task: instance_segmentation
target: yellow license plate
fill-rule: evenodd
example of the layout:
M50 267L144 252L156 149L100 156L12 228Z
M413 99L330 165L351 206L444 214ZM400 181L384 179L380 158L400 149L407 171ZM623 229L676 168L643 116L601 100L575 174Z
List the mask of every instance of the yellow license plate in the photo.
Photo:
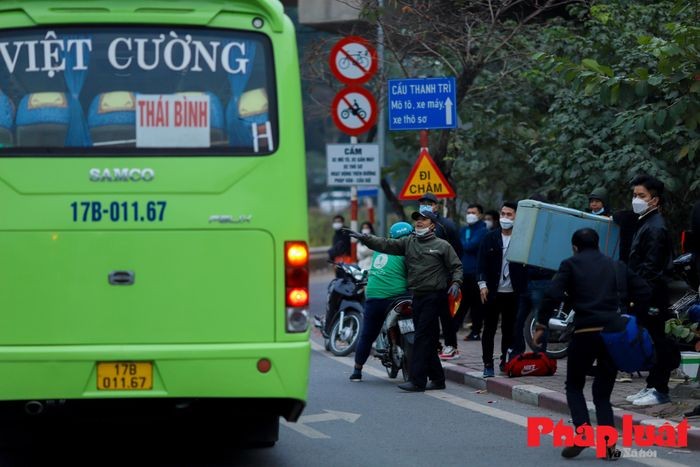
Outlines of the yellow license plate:
M153 377L152 362L113 362L97 362L97 390L151 390L153 385Z

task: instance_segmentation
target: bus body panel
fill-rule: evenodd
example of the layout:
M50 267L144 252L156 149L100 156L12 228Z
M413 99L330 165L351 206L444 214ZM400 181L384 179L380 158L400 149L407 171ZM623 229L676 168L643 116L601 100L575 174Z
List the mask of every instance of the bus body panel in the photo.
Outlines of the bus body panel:
M278 138L271 154L234 156L212 153L138 155L45 154L0 156L0 376L0 400L142 398L253 398L289 400L303 408L308 385L309 331L290 333L285 327L285 241L307 241L306 178L299 72L293 27L277 1L94 1L0 1L0 29L70 27L124 27L151 25L176 28L198 27L223 34L232 29L264 34L270 41L275 80ZM106 361L142 361L154 364L154 389L133 391L101 391L96 388L96 363ZM91 171L139 170L118 180L91 180ZM107 277L111 271L133 271L134 285L111 285ZM271 360L271 370L264 374L256 366L261 357ZM251 23L257 16L265 21L258 30ZM143 178L145 168L155 173L150 181ZM296 419L301 410L282 414Z

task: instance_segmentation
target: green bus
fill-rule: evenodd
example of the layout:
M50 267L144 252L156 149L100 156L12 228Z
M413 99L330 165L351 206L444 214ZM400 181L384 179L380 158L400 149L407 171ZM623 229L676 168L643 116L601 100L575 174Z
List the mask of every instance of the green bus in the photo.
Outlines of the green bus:
M277 0L100 0L90 1L0 0L0 407L3 416L24 419L75 408L171 406L177 408L232 407L227 413L264 426L268 445L276 442L280 416L295 422L305 406L309 373L308 271L306 178L299 71L294 27Z

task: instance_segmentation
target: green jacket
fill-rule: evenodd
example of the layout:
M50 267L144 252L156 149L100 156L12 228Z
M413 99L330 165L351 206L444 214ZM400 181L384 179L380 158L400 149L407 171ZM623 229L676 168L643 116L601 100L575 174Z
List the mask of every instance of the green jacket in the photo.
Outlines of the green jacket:
M366 298L374 298L383 299L406 294L407 288L406 271L404 257L402 256L389 255L375 251L371 259L371 267L369 271L368 280L365 292Z
M408 289L419 294L446 290L452 282L462 283L463 271L461 261L452 247L447 241L438 238L432 233L424 237L418 237L414 234L397 239L393 239L371 236L365 236L359 240L373 250L393 255L405 256L405 262L407 273Z

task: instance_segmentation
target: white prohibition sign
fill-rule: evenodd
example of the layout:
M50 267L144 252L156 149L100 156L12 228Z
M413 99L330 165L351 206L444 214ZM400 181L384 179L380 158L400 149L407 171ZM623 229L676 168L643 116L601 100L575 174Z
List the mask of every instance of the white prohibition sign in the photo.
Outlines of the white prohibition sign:
M338 102L334 111L338 120L346 127L353 130L359 129L365 127L369 121L373 120L373 107L367 97L360 93L351 91L343 96Z
M346 78L352 80L357 80L362 78L369 73L372 67L372 55L366 46L359 43L351 42L341 47L334 57L336 67L339 73Z

